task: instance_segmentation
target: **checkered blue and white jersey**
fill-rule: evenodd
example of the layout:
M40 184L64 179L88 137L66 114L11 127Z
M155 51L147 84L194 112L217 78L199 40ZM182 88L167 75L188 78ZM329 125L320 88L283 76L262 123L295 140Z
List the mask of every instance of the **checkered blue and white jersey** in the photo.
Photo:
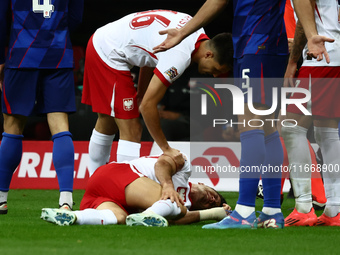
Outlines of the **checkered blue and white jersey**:
M83 0L1 0L0 3L0 36L2 43L0 46L0 63L3 63L4 51L4 38L6 38L6 13L10 6L12 11L11 16L12 23L11 26L10 37L6 61L6 67L11 68L33 68L44 69L67 68L73 68L74 64L72 46L69 31L77 26L82 21L83 7Z

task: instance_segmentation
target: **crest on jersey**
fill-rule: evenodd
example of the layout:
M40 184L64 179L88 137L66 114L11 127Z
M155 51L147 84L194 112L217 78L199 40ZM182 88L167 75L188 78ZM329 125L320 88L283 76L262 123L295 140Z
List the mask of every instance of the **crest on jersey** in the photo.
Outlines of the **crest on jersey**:
M186 202L186 198L187 188L185 187L178 187L177 190L178 193L183 200L185 202Z
M169 76L170 80L171 80L175 79L178 75L178 71L177 70L174 66L172 67L166 71L165 70L165 74Z
M133 100L132 98L124 98L123 101L123 107L125 111L130 111L134 109L134 105Z

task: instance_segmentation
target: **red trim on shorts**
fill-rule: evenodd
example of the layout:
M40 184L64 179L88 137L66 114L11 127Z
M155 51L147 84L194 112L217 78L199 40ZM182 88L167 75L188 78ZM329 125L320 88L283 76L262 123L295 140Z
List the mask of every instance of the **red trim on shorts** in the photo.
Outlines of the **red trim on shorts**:
M5 89L5 83L3 83L3 96L7 111L7 114L12 114L11 108L6 96Z
M154 73L161 81L166 87L169 87L171 84L163 75L156 67L154 70Z

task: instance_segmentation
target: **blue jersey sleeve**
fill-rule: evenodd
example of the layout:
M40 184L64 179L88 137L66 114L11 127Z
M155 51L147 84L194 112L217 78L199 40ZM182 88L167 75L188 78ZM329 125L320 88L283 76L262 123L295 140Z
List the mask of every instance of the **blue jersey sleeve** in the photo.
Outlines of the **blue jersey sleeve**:
M9 9L9 4L10 0L0 0L0 64L3 64L5 61L5 52L6 40L7 24L6 20L7 16L7 12Z
M71 31L75 29L82 21L84 5L84 0L70 0L69 5L69 14L68 18L69 30Z

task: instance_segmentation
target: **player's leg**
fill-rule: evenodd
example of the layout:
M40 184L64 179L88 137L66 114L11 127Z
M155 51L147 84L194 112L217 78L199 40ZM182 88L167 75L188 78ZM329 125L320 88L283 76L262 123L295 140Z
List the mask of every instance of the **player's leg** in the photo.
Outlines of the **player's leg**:
M137 92L130 72L124 72L120 71L116 73L117 79L117 84L115 85L113 99L114 97L114 105L112 109L119 131L119 138L117 150L117 162L128 161L134 159L139 158L140 154L140 150L141 146L140 143L142 132L142 128L139 117L140 116L138 108L137 96Z
M157 183L148 178L143 177L137 179L127 186L125 190L126 200L128 206L135 208L144 209L143 213L129 215L126 220L126 224L132 226L138 225L151 226L167 226L168 224L165 218L172 219L177 219L183 217L186 213L186 207L182 205L178 206L176 202L171 202L171 199L163 200L159 200L161 195L161 186Z
M58 179L60 195L59 200L59 205L71 209L73 205L73 200L72 196L73 188L74 164L74 147L71 132L70 134L69 127L68 114L76 111L73 70L71 69L65 69L61 70L40 70L39 83L41 87L37 97L37 112L47 114L47 121L52 135L53 147L53 163L55 167Z
M251 228L256 218L255 213L255 205L256 195L261 171L261 164L263 164L265 157L265 152L264 131L261 129L254 129L244 125L245 126L239 124L238 127L240 131L241 151L240 169L239 190L239 195L237 203L232 213L221 221L217 223L208 224L203 226L203 228L208 229L250 228ZM256 118L251 112L245 104L245 115L238 118L238 123L248 123L248 120Z
M264 131L261 129L256 129L245 126L239 125L241 146L240 176L239 185L240 185L239 192L239 196L237 204L235 210L244 218L249 217L255 210L255 205L256 193L259 180L260 176L260 171L261 165L264 161L265 157L265 152ZM245 106L246 110L245 115L239 117L239 122L246 123L251 119L255 119L256 116L250 112L247 106Z
M22 143L24 126L25 126L27 118L33 110L36 99L36 89L38 72L29 70L5 69L4 82L3 82L1 98L2 102L2 110L4 119L3 128L4 126L4 131L0 148L0 214L7 214L7 199L9 188L13 173L21 161L22 153Z
M264 126L265 136L265 159L263 163L262 170L262 179L264 198L264 202L262 212L255 222L255 226L259 228L284 228L284 219L283 215L281 211L281 186L282 176L281 167L283 162L283 158L284 154L278 131L276 131L275 125L272 123L265 122ZM274 113L273 115L265 117L268 119L274 119Z
M108 66L99 56L93 46L92 37L87 45L84 75L84 83L82 99L82 103L92 105L92 111L100 114L94 131L91 137L90 147L95 144L94 149L89 148L90 158L94 158L91 173L102 163L106 163L109 153L110 148L109 146L113 139L117 127L113 120L115 117L118 128L119 126L117 119L129 120L134 119L139 117L138 106L136 98L137 93L135 88L133 79L130 71L124 71L116 70ZM141 134L138 131L132 138L128 137L124 140L125 138L120 137L122 142L118 141L117 158L119 162L139 157L140 141ZM133 126L119 128L120 133L121 137L122 133L129 132L124 128L133 130L137 129L141 125L137 122L137 126ZM103 152L98 154L98 149ZM112 119L106 117L111 115ZM125 70L129 70L128 65ZM136 124L135 120L132 124Z
M318 165L318 162L316 158L316 154L314 150L309 141L308 140L309 145L309 149L311 157L313 167L319 171L316 171L312 172L311 185L313 205L314 210L323 210L325 207L327 201L325 193L324 185L321 173L321 165Z
M146 177L142 177L137 179L130 184L125 188L125 193L127 205L131 207L146 210L151 209L155 213L159 214L165 217L179 217L183 216L186 212L186 207L182 205L178 206L175 201L173 203L169 200L159 200L161 195L161 186L154 181Z
M338 119L328 119L324 120L320 119L314 121L314 132L316 141L320 147L323 156L325 171L323 171L323 176L326 196L327 200L325 209L323 215L318 218L317 225L333 225L340 226L340 184L339 171L340 161L339 157L340 151L340 141L338 135Z
M67 206L72 209L73 203L72 193L73 191L74 161L74 147L72 138L72 134L68 130L68 114L59 112L53 112L47 114L47 119L50 129L52 136L51 140L53 141L53 162L57 175L59 186L60 195L59 202L59 206Z
M295 209L285 220L285 226L307 226L314 225L316 221L316 216L312 204L311 175L310 169L311 163L311 157L309 151L309 146L307 138L307 132L312 120L311 117L294 113L287 113L287 119L293 119L298 122L298 126L290 122L286 122L286 124L282 129L282 135L284 139L287 150L290 170L290 178L295 197Z
M261 77L261 63L258 63L260 59L250 55L246 55L239 59L235 60L234 67L234 77L240 78L235 80L236 85L244 91L245 113L246 114L238 116L238 129L240 133L241 149L240 171L239 188L239 197L235 209L230 216L217 223L206 225L203 228L251 228L252 224L255 220L255 203L257 190L260 177L260 170L265 158L265 145L264 132L262 127L251 127L259 124L257 123L252 123L252 126L248 125L248 121L257 118L256 114L252 113L247 105L249 92L249 88L253 89L253 97L257 97L252 101L257 103L261 84L257 79L249 79L255 77Z
M77 224L78 225L102 225L121 224L125 224L125 221L127 214L122 208L113 202L108 201L101 204L95 209L91 208L86 209L82 210L72 211L60 209L46 208L42 208L41 218L44 220L61 226Z
M23 135L22 135L24 127L27 117L18 115L13 115L3 114L4 118L4 131L2 135L2 139L0 149L0 214L7 214L7 202L9 187L11 182L12 176L15 170L19 164L21 160L22 154L22 143Z
M109 162L112 144L114 138L116 133L118 132L118 128L113 117L105 114L98 113L98 118L94 129L91 136L89 144L89 167L90 175L92 175L97 168Z
M292 184L296 199L296 208L291 215L286 218L286 224L295 225L313 225L317 221L316 216L312 207L311 186L311 182L309 178L311 177L311 157L309 151L308 144L306 136L307 130L311 124L311 117L302 112L296 105L292 104L287 107L288 114L287 118L295 119L299 125L291 128L287 127L285 128L287 139L291 141L287 141L284 135L285 143L291 143L291 154L288 149L290 165L299 162L295 167L291 169L291 177L295 178ZM312 85L311 101L303 106L308 108L311 113L319 118L326 118L339 117L339 107L338 100L333 100L334 96L340 93L339 88L334 82L334 78L339 76L339 67L301 67L299 71L299 80L298 87L306 89L310 91ZM305 96L295 92L291 97L293 99L299 99ZM331 77L331 79L326 79L323 77ZM336 128L338 123L333 126Z
M117 162L121 162L125 160L129 161L140 157L140 150L141 146L140 141L142 133L142 127L139 118L125 119L116 118L115 119L119 129L120 135L118 143L117 152Z
M117 129L112 112L111 105L114 101L113 95L116 78L115 73L112 72L110 67L105 64L98 55L94 48L91 36L86 49L86 53L83 88L82 99L82 104L92 105L92 110L98 114L98 118L90 139L89 146L89 171L91 176L97 168L107 163L109 159L110 155L112 142L117 131Z

